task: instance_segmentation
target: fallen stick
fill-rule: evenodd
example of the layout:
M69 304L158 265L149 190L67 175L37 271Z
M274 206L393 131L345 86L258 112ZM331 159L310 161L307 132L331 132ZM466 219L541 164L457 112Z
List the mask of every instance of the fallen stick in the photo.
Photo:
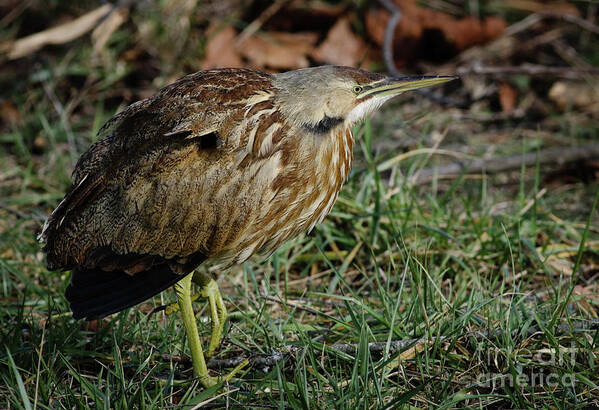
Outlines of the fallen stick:
M523 164L527 167L534 166L537 162L541 165L551 164L554 165L562 165L566 163L599 158L599 144L589 144L576 147L560 147L544 149L537 152L532 152L524 154L518 154L506 157L498 157L483 159L462 160L439 166L421 169L410 182L416 185L424 184L436 178L445 179L455 178L464 174L482 174L480 173L492 174L520 169Z
M67 43L83 35L94 28L99 21L110 13L115 8L110 4L105 4L73 20L28 36L18 39L11 44L8 53L8 58L12 60L26 56L35 52L48 44L54 45Z
M286 351L279 351L267 356L255 355L249 357L240 356L224 359L210 359L207 363L207 367L211 369L222 369L235 367L247 358L251 367L267 372L274 366L285 359L291 359L305 348L287 344ZM381 354L385 352L393 354L414 345L433 343L435 339L426 337L401 340L394 340L389 343L385 342L373 342L367 344L370 354ZM562 323L557 326L556 334L560 335L585 331L599 330L599 319L593 319L588 321L576 321L569 323ZM501 330L492 330L490 331L478 331L466 332L458 337L471 337L476 341L498 339L506 333ZM328 350L335 350L347 354L353 355L357 353L359 345L354 343L336 344L328 346ZM191 366L191 360L177 355L162 354L163 360L171 360ZM528 337L543 331L537 326L532 326L521 336ZM435 341L446 341L450 336L442 336ZM517 331L512 331L512 337L517 336Z

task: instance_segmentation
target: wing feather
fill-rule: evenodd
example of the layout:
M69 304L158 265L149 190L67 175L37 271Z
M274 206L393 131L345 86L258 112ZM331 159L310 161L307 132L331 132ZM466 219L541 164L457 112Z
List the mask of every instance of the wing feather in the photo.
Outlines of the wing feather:
M84 266L89 269L126 270L133 266L150 268L148 255L162 258L158 262L178 260L189 269L187 257L196 253L205 254L207 249L198 249L198 241L187 241L185 229L198 229L198 218L205 216L203 234L215 229L216 221L209 211L197 212L197 195L206 194L232 175L219 171L220 165L232 161L232 154L242 141L232 137L235 130L234 123L238 123L243 116L247 101L251 101L252 96L270 87L270 75L239 68L199 72L185 77L160 91L153 97L133 104L110 120L99 132L101 139L82 155L72 174L73 184L64 199L47 220L40 238L45 244L48 268L54 270ZM96 258L99 248L104 254L108 248L113 258ZM121 261L116 255L140 255ZM187 223L186 218L193 213L193 223ZM240 78L250 79L244 85Z

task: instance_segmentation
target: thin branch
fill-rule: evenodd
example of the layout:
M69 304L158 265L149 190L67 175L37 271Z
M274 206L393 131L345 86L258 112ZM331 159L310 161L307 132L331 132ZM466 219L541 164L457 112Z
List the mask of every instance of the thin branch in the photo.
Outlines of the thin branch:
M240 356L226 359L210 359L207 363L207 367L211 369L222 369L235 367L246 359L250 362L250 366L261 370L265 372L269 371L272 367L286 359L292 359L306 347L287 345L284 351L275 352L267 356L256 355L249 357ZM428 343L434 341L430 338L414 338L402 340L394 340L389 343L385 342L374 342L368 343L368 348L371 354L382 354L386 352L393 354L404 350L410 346ZM576 321L569 323L562 323L557 326L555 334L560 335L595 330L599 329L599 319L594 319L587 321ZM467 332L459 336L473 339L474 341L497 340L506 334L501 330L491 330L489 331L477 331ZM328 348L347 354L353 355L357 353L359 345L354 343L347 344L333 344ZM163 360L170 360L187 365L191 365L191 360L177 355L162 354ZM540 327L532 326L520 337L529 337L541 331ZM441 336L438 341L448 340L451 336ZM518 331L511 332L513 337L518 336Z
M599 34L599 26L596 25L587 20L573 15L567 14L564 15L552 13L541 13L542 16L547 18L560 18L565 21L570 23L575 24L584 29L595 34Z
M508 27L504 32L503 36L512 36L526 30L532 26L545 19L561 19L567 22L578 25L580 27L592 33L599 34L599 27L589 21L573 15L564 15L553 13L534 13Z
M503 37L509 37L526 30L533 26L542 20L543 20L543 16L538 13L534 13L519 21L511 25L505 29L503 33Z
M264 10L254 21L244 28L244 29L237 37L236 41L236 45L239 46L243 44L247 39L253 35L274 15L285 5L290 1L288 0L277 0Z
M289 357L299 350L299 348L294 346L286 346L288 352L275 352L268 356L263 356L255 355L248 358L240 356L226 359L210 359L207 363L207 367L211 369L222 369L235 367L246 359L250 361L250 366L265 371L267 371L278 363ZM162 356L163 360L169 360L186 365L191 365L191 358L175 355L163 354Z
M537 152L533 152L522 155L518 154L506 157L498 157L487 159L476 159L469 161L458 161L444 165L422 169L417 178L411 182L415 184L423 184L429 182L434 178L454 178L463 174L479 174L483 172L487 174L497 173L520 169L523 164L527 167L534 166L537 162L541 165L546 164L556 164L561 165L566 163L584 160L596 159L599 155L599 144L588 144L576 147L560 147L544 149Z
M400 10L389 0L379 0L382 5L392 14L388 22L385 30L383 48L383 56L388 72L394 76L401 75L394 61L393 48L394 36L395 30L402 17Z

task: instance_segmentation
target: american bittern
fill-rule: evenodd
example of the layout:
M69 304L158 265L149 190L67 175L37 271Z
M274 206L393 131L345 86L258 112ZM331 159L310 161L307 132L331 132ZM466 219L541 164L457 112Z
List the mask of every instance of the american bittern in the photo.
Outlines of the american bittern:
M324 66L271 75L246 69L217 69L188 75L149 98L133 104L110 120L99 132L100 138L79 160L72 175L72 184L65 197L48 219L40 236L45 243L48 270L72 270L71 281L66 293L74 318L100 318L135 305L174 285L179 301L167 310L181 310L192 355L194 374L207 387L218 380L209 376L192 308L191 281L201 286L198 295L209 299L212 330L207 356L212 355L218 345L226 316L226 310L215 280L193 270L204 261L221 269L243 262L256 252L270 254L285 241L313 228L329 213L352 166L352 125L373 112L389 99L406 91L451 81L455 76L402 77L393 78L353 68Z

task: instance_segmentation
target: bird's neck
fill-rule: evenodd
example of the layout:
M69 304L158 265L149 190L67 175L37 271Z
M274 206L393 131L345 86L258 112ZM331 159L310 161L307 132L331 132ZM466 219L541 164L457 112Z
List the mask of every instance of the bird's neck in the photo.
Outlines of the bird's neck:
M351 170L353 158L353 136L351 128L338 127L335 132L327 134L321 144L316 160L316 175L319 180L317 185L322 192L326 193L321 205L316 208L308 230L310 230L322 221L331 210L335 202L343 184L347 179Z

